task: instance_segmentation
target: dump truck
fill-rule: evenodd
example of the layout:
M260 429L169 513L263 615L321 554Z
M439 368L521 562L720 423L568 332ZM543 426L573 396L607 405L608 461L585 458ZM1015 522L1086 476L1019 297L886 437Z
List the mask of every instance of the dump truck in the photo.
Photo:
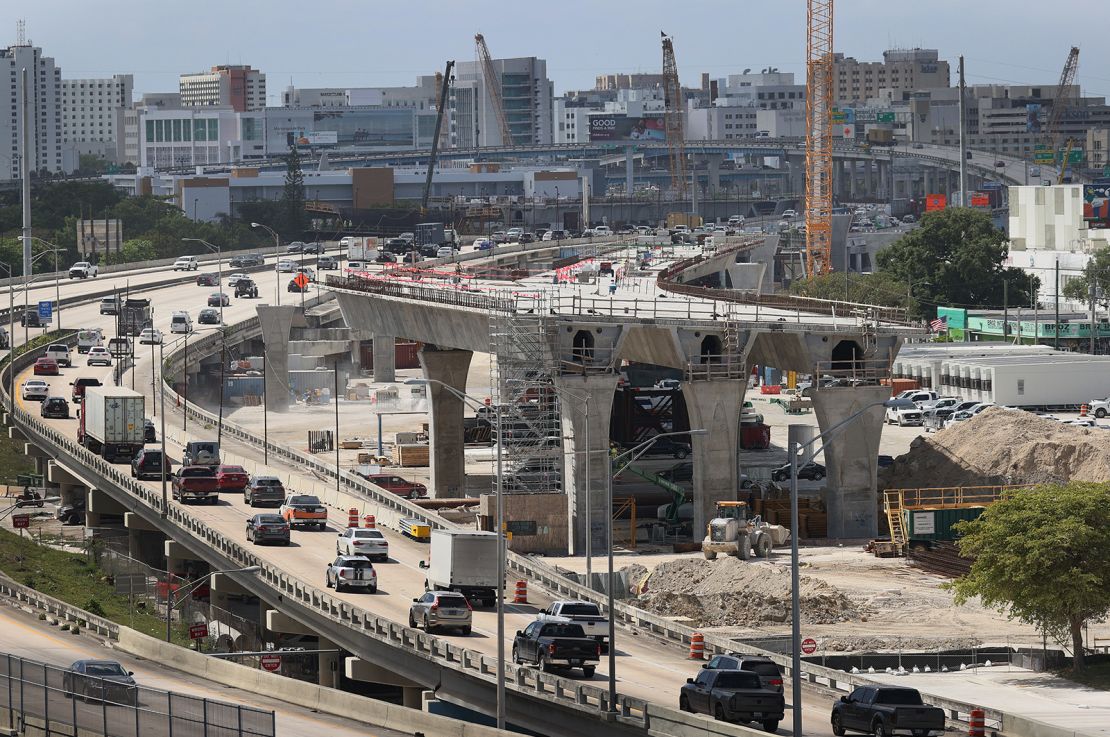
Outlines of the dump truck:
M735 556L743 560L749 559L753 553L760 557L768 558L774 547L784 544L789 539L790 531L779 525L771 525L763 521L759 515L752 516L747 503L742 501L722 501L717 503L715 516L707 525L707 532L702 544L702 551L706 560L714 560L719 553Z
M118 316L118 335L127 336L138 336L144 328L150 326L153 312L151 308L149 299L128 298L124 300Z
M80 444L111 462L129 462L144 445L145 400L143 395L126 387L104 386L90 386L85 389L82 408L79 412L78 440Z

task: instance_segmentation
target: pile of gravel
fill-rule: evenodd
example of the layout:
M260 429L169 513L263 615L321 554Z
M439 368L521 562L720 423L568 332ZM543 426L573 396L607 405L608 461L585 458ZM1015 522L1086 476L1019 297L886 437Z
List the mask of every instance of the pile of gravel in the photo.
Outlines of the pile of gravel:
M643 592L637 597L637 605L658 615L688 618L696 626L723 626L744 627L788 623L790 619L790 576L787 568L756 561L745 561L729 556L712 561L696 558L687 558L659 564L646 579ZM829 624L860 619L861 614L856 605L833 586L809 577L801 577L802 622L812 624ZM642 580L642 576L630 576L629 580L634 583Z
M915 438L909 451L880 473L879 488L917 488L1009 484L1065 483L1069 481L1110 482L1110 434L1107 430L1077 427L1042 418L1025 411L990 408L971 419L932 435Z

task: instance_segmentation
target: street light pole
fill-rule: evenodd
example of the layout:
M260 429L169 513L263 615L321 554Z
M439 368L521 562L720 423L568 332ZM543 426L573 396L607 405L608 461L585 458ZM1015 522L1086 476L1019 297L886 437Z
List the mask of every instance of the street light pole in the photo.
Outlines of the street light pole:
M789 447L791 514L791 655L792 709L793 720L792 733L795 737L803 737L802 712L801 635L800 628L800 593L799 589L800 571L798 544L798 454L820 440L826 441L842 428L875 407L898 408L907 408L915 406L910 400L894 398L871 403L804 443L790 442ZM814 455L823 451L824 445Z
M504 729L506 720L505 673L505 608L504 595L506 567L506 548L504 535L503 478L503 462L502 447L503 443L502 404L498 402L495 409L495 421L497 429L498 441L496 451L495 512L498 541L498 581L496 602L497 628L496 722L498 729ZM405 380L406 385L422 385L437 384L464 402L469 401L478 407L484 407L484 402L441 381L434 379L413 379Z
M160 473L161 481L162 503L161 515L163 519L167 516L169 503L168 499L167 488L166 459L166 424L165 401L165 391L164 387L159 387L160 393L161 411L161 466ZM159 343L159 358L163 371L163 384L164 382L164 371L165 367L164 358L164 343Z
M250 227L264 229L274 237L275 243L275 266L276 288L276 294L275 305L280 307L280 274L277 262L280 258L280 237L277 232L265 225L260 223L252 222Z

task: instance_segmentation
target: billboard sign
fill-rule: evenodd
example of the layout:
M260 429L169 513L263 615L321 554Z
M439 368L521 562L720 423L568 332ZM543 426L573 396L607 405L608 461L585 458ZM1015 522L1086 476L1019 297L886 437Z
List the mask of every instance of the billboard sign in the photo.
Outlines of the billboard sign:
M991 206L989 194L974 192L970 194L970 200L969 205L972 207L983 207L988 208Z
M310 131L299 130L287 132L287 142L289 146L312 146L337 145L338 141L338 133L335 131Z
M1089 223L1089 227L1110 228L1110 185L1104 184L1096 185L1083 185L1083 218Z
M618 141L666 141L665 123L662 117L632 117L624 115L615 114L609 115L593 116L589 118L590 142Z
M928 212L944 210L947 204L946 196L943 194L927 194L925 199L926 203L925 211Z

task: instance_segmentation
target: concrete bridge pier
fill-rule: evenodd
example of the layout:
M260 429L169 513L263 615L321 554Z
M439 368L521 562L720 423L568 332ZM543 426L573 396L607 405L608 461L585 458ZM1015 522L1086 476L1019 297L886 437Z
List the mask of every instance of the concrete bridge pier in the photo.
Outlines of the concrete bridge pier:
M203 562L180 543L167 538L164 542L164 553L166 561L165 567L168 572L178 576L186 576L186 571L185 561L194 561Z
M375 334L372 343L372 353L374 362L373 377L375 382L392 382L396 380L395 368L396 360L395 336L389 335Z
M434 382L440 382L460 392L465 392L467 376L473 352L468 350L440 349L432 345L425 345L418 353L424 376L430 383L427 388L430 405L430 444L431 496L435 498L458 498L466 496L463 417L464 402L444 386ZM375 357L375 372L378 365Z
M827 470L825 500L828 516L828 537L836 539L871 539L878 535L878 498L876 490L877 459L885 415L882 405L869 408L865 413L837 431L824 445L824 464ZM860 387L830 387L813 391L811 396L821 431L825 431L866 406L889 399L890 389L884 386L864 386Z
M615 373L564 375L555 377L555 385L559 394L564 453L563 485L567 495L570 554L581 555L588 549L598 553L605 550L608 511L605 496L608 475L611 471L609 458L610 418L619 375ZM590 531L586 527L586 507L590 509ZM587 462L590 482L587 487Z
M94 488L88 490L86 498L86 527L97 527L102 526L102 514L123 516L128 510L103 491Z
M273 412L284 412L288 410L290 399L288 385L288 347L291 329L296 315L300 315L300 321L304 319L297 306L287 305L281 306L259 305L257 309L264 342L264 359L266 364L265 401L267 410Z
M699 539L709 520L713 518L717 501L735 500L739 484L737 465L739 415L747 386L747 378L683 381L682 392L685 399L691 429L706 429L708 434L692 436L693 455L694 521L694 538Z
M402 688L403 698L403 705L407 708L422 709L422 694L425 689L422 685L401 677L377 664L352 656L344 657L343 667L346 679L394 686Z
M154 525L148 522L139 514L127 511L124 515L124 525L128 532L128 555L134 559L156 568L161 566L162 560L161 550L165 537Z

